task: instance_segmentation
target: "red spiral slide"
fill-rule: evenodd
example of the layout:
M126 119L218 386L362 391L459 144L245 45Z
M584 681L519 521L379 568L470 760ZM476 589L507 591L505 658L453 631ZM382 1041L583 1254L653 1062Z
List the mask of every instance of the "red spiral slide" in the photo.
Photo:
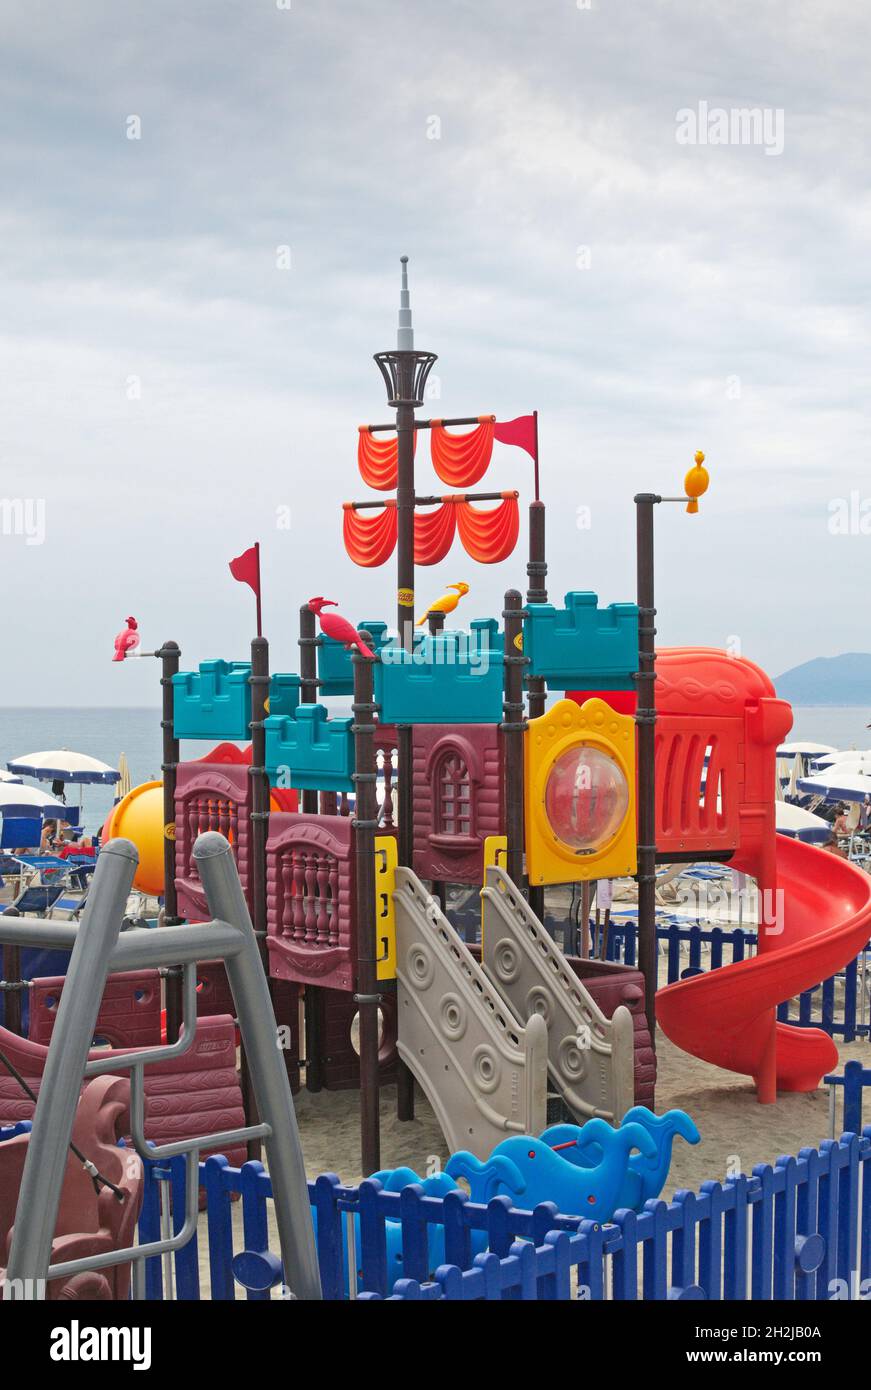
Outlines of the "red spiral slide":
M757 956L668 986L657 992L657 1018L666 1035L682 1049L715 1065L754 1077L760 1102L774 1102L777 1090L812 1091L838 1060L837 1048L826 1033L776 1023L776 1006L829 978L855 957L871 937L871 878L838 856L776 834L774 806L776 749L793 725L790 704L778 698L770 678L751 660L709 647L658 649L656 667L656 843L662 861L721 859L756 880L764 906ZM588 692L571 692L581 702Z
M762 929L758 956L671 985L657 992L657 1018L668 1037L683 1050L715 1065L754 1077L761 1101L774 1100L773 1090L807 1091L816 1089L824 1075L838 1064L838 1050L830 1037L820 1030L776 1023L775 1006L833 975L860 952L871 935L871 877L838 856L783 836L776 836L776 873L780 911L768 914L778 920ZM754 872L737 851L732 866Z

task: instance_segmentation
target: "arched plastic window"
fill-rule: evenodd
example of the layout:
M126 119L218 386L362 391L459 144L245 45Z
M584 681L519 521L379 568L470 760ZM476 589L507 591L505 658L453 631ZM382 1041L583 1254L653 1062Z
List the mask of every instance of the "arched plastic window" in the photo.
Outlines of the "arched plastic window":
M472 835L472 809L471 780L467 764L460 754L454 750L449 750L437 761L433 789L435 813L435 834L468 837Z

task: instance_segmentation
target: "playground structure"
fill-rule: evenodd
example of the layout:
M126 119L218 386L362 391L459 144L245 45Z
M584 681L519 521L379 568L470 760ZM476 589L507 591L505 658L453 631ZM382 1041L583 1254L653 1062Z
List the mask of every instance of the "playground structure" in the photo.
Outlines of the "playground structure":
M835 1061L829 1037L776 1021L777 1006L851 960L866 942L871 921L871 879L801 843L777 841L774 816L775 750L791 725L791 710L754 663L710 648L653 649L652 512L659 502L681 500L694 512L708 480L699 454L679 500L640 493L638 602L601 605L595 592L570 590L560 606L547 601L544 504L539 495L537 417L416 420L434 355L414 351L404 272L398 350L377 356L396 418L396 439L376 440L389 426L361 426L357 457L364 482L395 499L344 504L342 529L351 559L372 566L397 555L397 631L384 619L347 622L320 596L300 607L298 673L273 672L260 621L259 564L239 556L230 569L256 589L259 627L247 661L212 657L185 671L175 642L160 647L164 780L135 789L114 811L103 836L129 835L139 854L112 839L97 860L124 859L132 884L163 897L162 925L105 942L78 1026L79 1068L66 1062L63 1134L82 1079L109 1070L131 1075L134 1139L152 1139L168 1160L186 1152L186 1219L171 1249L185 1245L203 1152L256 1158L265 1139L289 1283L310 1298L319 1292L290 1097L304 1064L308 1090L360 1088L362 1168L390 1191L417 1178L380 1169L379 1087L396 1080L398 1118L413 1119L416 1080L440 1121L456 1172L485 1200L561 1201L567 1175L602 1221L662 1190L662 1148L637 1116L655 1103L655 1021L684 1050L754 1078L759 1101L774 1101L777 1089L813 1090ZM763 908L757 957L658 990L653 892L656 863L725 862L757 879ZM454 490L474 486L487 470L494 440L527 449L535 461L526 597L509 588L502 613L446 629L446 616L473 611L466 583L415 620L414 564L437 564L458 532L469 556L485 564L505 561L518 541L517 492L420 496L413 485L416 438L428 430L435 472ZM560 952L546 927L548 891L626 876L638 878L639 968ZM74 950L69 975L33 980L27 1041L7 1032L0 1043L38 1095L29 1149L45 1151L48 1107L61 1082L60 1042L83 984L84 931L57 927L57 948ZM9 1270L49 1268L50 1217L13 1241ZM481 940L466 940L451 920L450 889L458 884L480 892ZM10 1083L0 1080L0 1121L28 1119L32 1110ZM30 928L0 919L0 936L22 950L36 943ZM139 1297L152 1249L124 1252ZM277 1069L262 1058L273 1019L285 1035ZM281 1149L259 1093L264 1072L285 1140ZM242 1033L241 1083L228 1063L235 1013ZM29 1158L19 1200L46 1200ZM181 739L207 745L205 757L182 763ZM326 697L351 698L350 716L328 710ZM165 1038L161 1042L160 981L165 991ZM87 1053L96 1036L114 1050ZM612 1150L623 1168L603 1172Z
M433 355L415 350L406 269L403 263L398 347L376 357L397 422L359 428L360 476L382 499L344 504L343 535L351 559L375 567L397 554L397 636L384 619L349 622L322 596L300 607L299 673L273 672L260 624L259 546L232 561L231 571L258 595L258 628L248 661L211 658L184 672L172 641L161 647L164 785L135 790L115 813L109 830L129 829L140 848L141 884L154 888L161 858L166 923L201 920L208 912L192 849L199 834L213 830L227 836L259 940L277 1018L295 1041L286 1058L291 1084L298 1085L301 1050L309 1090L360 1084L364 1169L378 1168L378 1086L396 1076L400 1119L412 1117L414 1074L438 1114L449 1143L471 1134L481 1159L506 1132L541 1133L550 1096L565 1105L564 1118L618 1121L633 1104L654 1104L657 969L653 883L656 863L719 859L755 876L763 903L778 894L778 868L801 877L803 846L777 851L774 816L774 751L791 724L790 710L754 663L706 648L653 651L652 516L657 503L681 500L692 513L709 484L702 453L687 474L681 499L638 494L639 600L601 606L595 593L570 590L561 606L547 601L544 504L539 494L538 417L418 420ZM758 959L720 972L718 981L686 980L659 992L662 1026L683 1047L754 1077L760 1100L773 1101L777 1086L813 1087L832 1063L830 1046L774 1022L777 1005L854 955L871 914L868 892L832 867L851 908L833 931L831 906L814 899L816 930L792 913L783 932L761 930ZM445 618L470 609L469 584L453 584L423 617L414 613L414 566L443 560L457 531L469 556L483 564L504 561L517 543L517 492L463 493L485 476L495 441L527 451L534 463L526 600L509 589L502 614L448 630ZM544 929L548 888L630 875L639 879L639 969L562 955ZM448 887L459 883L482 892L482 942L464 942L450 921ZM414 489L415 447L428 434L434 470L455 491L439 499ZM166 979L167 1033L177 1037L180 1005L177 977ZM179 762L181 738L218 745L194 762ZM328 712L320 697L351 697L351 717ZM359 1015L359 1061L349 1035ZM712 1020L706 990L721 991ZM151 831L136 824L148 804ZM546 709L548 691L565 696Z

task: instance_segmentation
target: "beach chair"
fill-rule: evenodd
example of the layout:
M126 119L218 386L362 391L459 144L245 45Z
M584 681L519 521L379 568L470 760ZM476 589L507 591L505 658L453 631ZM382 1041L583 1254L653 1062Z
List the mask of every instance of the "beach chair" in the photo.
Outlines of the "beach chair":
M23 888L5 911L12 911L13 915L46 917L65 891L63 884L32 884Z

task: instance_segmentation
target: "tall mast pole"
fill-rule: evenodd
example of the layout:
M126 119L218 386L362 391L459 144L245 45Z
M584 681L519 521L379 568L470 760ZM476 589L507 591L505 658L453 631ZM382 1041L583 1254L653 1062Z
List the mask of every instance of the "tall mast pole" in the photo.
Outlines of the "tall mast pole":
M397 453L397 626L400 644L411 652L413 645L414 607L414 523L415 489L414 463L415 451L415 406L414 381L415 367L414 338L407 268L408 257L404 255L401 259L401 283L396 355L398 392L396 401Z
M397 626L399 644L411 653L414 640L414 615L415 409L423 404L427 378L437 358L435 354L415 349L407 270L408 256L401 256L400 300L396 349L376 354L375 358L387 390L388 404L396 410L397 447ZM398 799L398 858L400 864L410 866L412 861L413 831L412 730L411 725L397 725ZM413 1077L401 1060L398 1064L397 1111L399 1120L411 1120L414 1115Z

